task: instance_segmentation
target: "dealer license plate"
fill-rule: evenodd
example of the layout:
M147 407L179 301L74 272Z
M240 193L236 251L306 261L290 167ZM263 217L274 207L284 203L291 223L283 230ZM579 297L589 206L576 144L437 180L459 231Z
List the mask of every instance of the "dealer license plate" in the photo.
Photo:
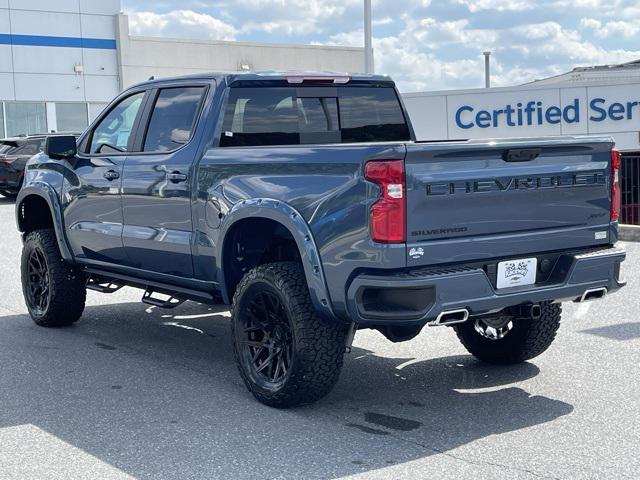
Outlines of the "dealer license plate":
M530 285L535 284L537 267L537 258L527 258L500 262L498 263L497 276L497 288L499 289L525 285Z

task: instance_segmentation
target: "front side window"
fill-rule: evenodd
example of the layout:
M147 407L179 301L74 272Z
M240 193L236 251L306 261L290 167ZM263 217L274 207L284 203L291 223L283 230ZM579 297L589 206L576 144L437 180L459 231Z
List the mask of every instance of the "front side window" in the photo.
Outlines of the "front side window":
M333 96L309 96L314 91L287 87L267 88L231 88L225 111L220 145L224 147L366 142L410 141L410 134L396 91L390 87L348 87L336 88Z
M161 152L174 150L190 140L204 92L204 87L181 87L179 88L168 88L160 90L152 113L144 143L144 151L150 152L154 151Z
M9 102L5 103L6 110L7 132L7 136L11 137L21 135L27 135L47 132L45 104L38 102Z
M90 147L87 153L122 152L126 152L133 126L145 94L143 91L123 99L97 124L92 133Z

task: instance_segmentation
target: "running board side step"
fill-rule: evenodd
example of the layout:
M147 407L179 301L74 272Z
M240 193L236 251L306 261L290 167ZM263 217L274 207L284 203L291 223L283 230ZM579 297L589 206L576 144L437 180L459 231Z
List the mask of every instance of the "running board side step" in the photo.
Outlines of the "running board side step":
M86 284L86 288L90 290L96 291L102 293L113 293L121 289L125 284L118 283L111 280L90 274L87 280Z
M142 301L147 304L164 308L172 308L188 300L210 305L218 305L222 303L220 296L214 292L194 289L132 276L125 274L92 267L85 267L84 270L89 278L86 288L104 293L112 293L125 286L137 288L145 290ZM158 294L170 297L168 300L157 298L154 294Z
M428 326L446 326L453 325L466 322L469 317L469 311L466 309L458 309L454 310L445 311L441 312L434 321L428 323Z
M151 288L147 288L144 293L141 301L146 304L161 308L169 309L174 308L185 302L186 299L176 297L171 294L166 294L162 292L157 292ZM153 296L158 293L166 296L169 298L163 299L155 297Z

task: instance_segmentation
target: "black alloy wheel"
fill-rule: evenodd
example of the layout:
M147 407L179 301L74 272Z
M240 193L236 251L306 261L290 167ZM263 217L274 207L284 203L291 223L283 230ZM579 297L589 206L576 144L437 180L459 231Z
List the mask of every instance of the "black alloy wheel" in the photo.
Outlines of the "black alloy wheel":
M31 311L38 316L42 315L47 311L50 301L50 295L51 295L49 270L46 257L40 247L37 246L32 249L28 258L27 269L27 279L26 300Z
M240 357L244 367L254 382L262 388L268 390L277 390L284 382L292 365L294 342L290 321L282 303L276 294L265 289L255 289L239 314L241 328L236 331Z
M292 261L259 265L247 272L236 288L232 306L232 332L234 356L242 378L249 391L263 404L278 408L287 408L314 402L328 394L338 380L343 363L347 326L342 323L321 318L313 305L302 266Z
M86 297L85 276L80 268L62 259L58 245L57 238L53 229L40 229L28 233L25 238L21 260L21 277L24 300L31 317L36 324L45 327L58 327L70 325L79 319L83 311Z

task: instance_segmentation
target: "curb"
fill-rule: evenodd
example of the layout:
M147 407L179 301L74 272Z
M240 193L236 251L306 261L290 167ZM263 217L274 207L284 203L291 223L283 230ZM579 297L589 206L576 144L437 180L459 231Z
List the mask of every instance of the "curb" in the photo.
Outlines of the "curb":
M626 241L640 242L640 226L630 225L619 225L619 240Z

